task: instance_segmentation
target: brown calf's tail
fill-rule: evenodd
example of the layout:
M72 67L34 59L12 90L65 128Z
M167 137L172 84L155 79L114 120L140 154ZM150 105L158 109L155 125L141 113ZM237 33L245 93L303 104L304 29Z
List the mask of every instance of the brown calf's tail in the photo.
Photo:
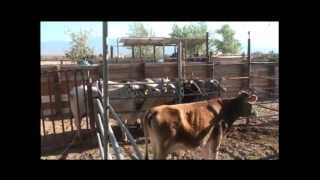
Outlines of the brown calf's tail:
M147 127L148 125L147 120L148 114L151 112L149 111L148 110L143 119L144 134L145 138L145 160L146 160L150 159L148 157L148 135L149 137L148 133L148 129Z
M149 136L148 129L150 126L150 122L153 115L153 114L149 109L145 115L143 121L144 132L145 138L145 159L147 160L149 159L148 154L148 142Z

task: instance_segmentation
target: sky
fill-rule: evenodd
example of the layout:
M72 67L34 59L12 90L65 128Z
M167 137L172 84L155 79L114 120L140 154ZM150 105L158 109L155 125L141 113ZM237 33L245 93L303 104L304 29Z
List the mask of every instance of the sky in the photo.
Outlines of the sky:
M89 41L89 46L93 47L95 54L102 53L102 22L97 21L89 22L66 22L68 21L58 22L50 21L48 22L41 22L40 26L41 38L41 55L63 55L69 46L70 38L67 34L66 31L77 32L81 30L85 30L90 32ZM278 52L279 46L279 23L274 21L272 22L255 22L251 21L235 22L228 21L224 22L223 21L213 22L206 21L208 28L210 38L221 38L214 32L225 24L229 24L231 28L235 31L235 38L239 40L242 45L242 51L246 51L247 45L248 31L250 31L252 52L258 51L267 52L271 51ZM178 22L168 21L164 22L158 21L154 22L150 21L151 22L142 22L147 29L151 28L157 37L169 37L169 33L171 32L173 24L176 24L181 27L193 23L198 23L196 22ZM117 38L128 36L129 24L135 23L122 21L120 22L108 21L108 43L114 43Z

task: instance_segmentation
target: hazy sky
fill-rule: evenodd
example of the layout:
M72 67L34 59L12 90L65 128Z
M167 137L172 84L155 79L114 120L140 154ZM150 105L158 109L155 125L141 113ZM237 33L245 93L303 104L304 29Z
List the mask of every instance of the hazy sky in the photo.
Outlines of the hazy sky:
M251 31L251 42L253 51L267 51L265 50L271 51L272 50L278 52L279 36L279 22L255 22L251 21L235 22L228 21L226 22L220 21L218 22L206 22L208 26L210 37L219 38L215 32L218 29L225 24L229 24L234 31L235 29L235 38L239 40L242 44L244 49L246 48L246 44L248 36L248 31ZM68 21L60 22L55 22L52 21L48 22L41 22L41 44L60 41L65 42L71 41L69 37L65 32L69 30L75 32L82 30L86 30L91 31L90 38L95 38L102 37L102 22L66 22ZM177 24L181 27L184 25L198 22L164 22L159 21L155 22L142 22L149 30L151 27L156 36L161 37L168 37L172 29L173 24ZM108 21L108 38L117 38L126 36L129 28L129 24L134 22L127 22L123 21L119 22ZM47 52L46 49L42 49L42 53ZM94 45L99 47L101 43L99 43Z

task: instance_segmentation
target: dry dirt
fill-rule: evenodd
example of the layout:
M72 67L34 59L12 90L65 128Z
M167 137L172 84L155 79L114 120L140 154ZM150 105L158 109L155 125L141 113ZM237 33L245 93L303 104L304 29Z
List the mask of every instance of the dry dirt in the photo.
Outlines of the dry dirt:
M249 159L247 160L262 159L278 159L279 147L279 120L277 115L273 117L259 118L255 120L251 120L248 126L245 125L246 120L238 120L233 127L232 131L223 140L220 150L219 159L226 160L242 160ZM82 143L82 145L78 145L74 148L70 149L69 153L66 155L65 159L70 160L91 160L100 159L100 153L96 144L90 147L86 147L86 143ZM189 150L184 153L180 153L179 155L169 155L166 159L201 159L203 158L197 149L192 151ZM135 154L131 145L129 144L120 143L121 151L124 156L124 159L135 159ZM268 115L277 114L277 112L263 108L257 107L258 117ZM46 153L40 157L47 160L56 159L61 157L58 151L54 153ZM144 157L144 146L145 148L143 137L139 136L137 139L138 146ZM265 106L278 109L278 102L273 104L265 104ZM46 126L52 126L52 122L46 122ZM115 157L112 150L111 149L112 156ZM82 125L86 125L84 121ZM67 130L71 130L70 126ZM150 150L150 154L152 154Z

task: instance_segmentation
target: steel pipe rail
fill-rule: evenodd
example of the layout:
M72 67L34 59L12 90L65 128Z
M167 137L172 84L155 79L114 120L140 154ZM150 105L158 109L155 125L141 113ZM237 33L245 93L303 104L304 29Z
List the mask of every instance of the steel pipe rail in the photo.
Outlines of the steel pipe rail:
M119 116L114 110L112 106L110 105L109 107L110 111L114 116L117 121L118 121L120 126L123 127L120 129L124 130L124 134L125 132L129 140L133 146L136 153L139 159L143 159L142 156L141 152L140 152L139 148L138 148L134 138L133 138L131 134L122 121Z

